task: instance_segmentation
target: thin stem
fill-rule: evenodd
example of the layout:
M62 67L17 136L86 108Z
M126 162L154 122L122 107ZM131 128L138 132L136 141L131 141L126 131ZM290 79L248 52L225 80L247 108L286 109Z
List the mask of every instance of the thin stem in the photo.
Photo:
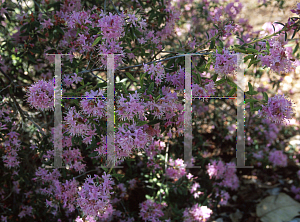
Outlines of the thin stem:
M11 98L12 98L15 105L21 115L23 119L27 119L26 118L30 120L38 129L43 136L43 137L47 136L45 134L40 127L40 126L35 123L29 115L28 113L27 113L23 110L22 109L19 105L14 96L15 95L11 95L10 93Z
M115 10L117 11L118 15L120 15L120 12L119 11L115 6L112 0L109 1L112 3L112 4Z

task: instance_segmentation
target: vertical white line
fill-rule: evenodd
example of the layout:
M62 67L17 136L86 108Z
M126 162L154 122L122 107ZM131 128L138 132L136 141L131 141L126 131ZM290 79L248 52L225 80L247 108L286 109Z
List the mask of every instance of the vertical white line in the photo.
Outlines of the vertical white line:
M190 168L192 165L191 158L192 160L192 127L191 106L192 102L191 85L191 55L185 55L185 103L184 108L185 106L184 119L184 162L186 166L186 167Z
M112 164L113 165L109 167L114 167L116 162L115 149L114 141L115 137L114 128L114 80L114 54L108 54L107 61L107 116L107 155L107 161L106 165L108 165Z
M55 104L54 123L54 146L55 150L54 157L54 167L57 168L62 168L62 122L61 101L61 97L62 99L61 90L61 54L55 54L55 88L54 95L55 101L54 106Z
M253 168L253 166L245 166L245 141L244 120L245 113L244 95L245 83L244 68L242 67L244 54L240 54L236 54L237 56L237 84L240 88L241 89L237 88L237 139L236 152L237 164L237 168Z

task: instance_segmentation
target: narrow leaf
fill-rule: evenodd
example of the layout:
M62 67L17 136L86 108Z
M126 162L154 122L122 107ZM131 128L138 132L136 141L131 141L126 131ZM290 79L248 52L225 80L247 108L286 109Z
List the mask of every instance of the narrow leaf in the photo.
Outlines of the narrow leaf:
M236 91L236 88L232 88L227 95L228 97L233 95Z
M264 100L267 104L268 100L268 96L266 92L263 92L263 95L265 100Z
M102 36L99 36L99 38L98 36L92 45L93 46L95 46L102 38Z
M126 72L127 78L128 76L131 80L136 82L135 78L128 72Z

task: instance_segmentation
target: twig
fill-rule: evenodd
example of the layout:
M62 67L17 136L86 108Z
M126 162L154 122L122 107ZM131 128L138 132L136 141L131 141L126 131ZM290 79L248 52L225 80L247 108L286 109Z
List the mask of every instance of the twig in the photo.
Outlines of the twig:
M33 121L29 115L30 114L26 114L19 105L14 96L15 95L11 95L10 93L11 98L13 99L14 103L15 104L23 119L24 119L28 118L38 129L43 136L44 137L46 136L44 132L42 130L39 125L38 125Z
M10 197L13 192L13 189L8 196L4 199L1 201L4 201Z
M118 9L117 9L112 1L112 0L109 1L112 3L112 4L115 10L117 11L118 15L120 15L120 13Z
M6 88L10 87L12 83L9 84L9 85L0 91L0 93L6 89Z
M95 170L91 170L79 175L73 178L75 178L75 179L80 177L90 172L97 171L97 169L93 169Z
M148 65L149 65L149 64L167 61L172 59L177 58L183 57L186 55L179 55L171 57L165 59L152 61L153 62L143 63ZM78 74L89 73L87 72L98 71L107 71L107 69L100 68L96 68L96 69L89 70L85 70L80 72L78 72ZM116 68L116 70L123 70L139 67L143 66L143 64L138 64L140 65L137 65L125 67ZM196 54L203 55L207 55L211 53L209 52L200 53L202 52ZM71 75L73 74L68 74Z

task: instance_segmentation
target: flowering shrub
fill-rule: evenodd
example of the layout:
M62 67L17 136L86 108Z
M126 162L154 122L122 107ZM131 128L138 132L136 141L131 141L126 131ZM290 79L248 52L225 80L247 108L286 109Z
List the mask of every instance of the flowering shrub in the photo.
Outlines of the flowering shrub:
M191 0L184 6L185 10L181 12L184 1L179 1L176 6L170 1L129 1L107 4L107 0L100 3L101 7L88 0L65 1L59 2L48 0L34 1L35 10L24 10L19 2L2 1L0 20L6 42L2 44L0 62L1 83L0 130L0 154L2 158L0 169L1 221L10 221L207 221L219 205L223 206L233 201L232 194L240 188L240 179L233 160L234 156L236 115L235 106L224 100L208 101L197 106L192 103L194 119L197 124L193 124L193 164L202 170L185 168L183 152L182 137L185 129L184 106L180 97L185 91L185 78L184 57L177 52L199 53L199 59L192 67L192 87L194 96L209 97L219 93L217 87L225 89L227 97L234 96L238 88L230 76L236 72L237 59L233 55L240 52L245 54L244 63L249 60L248 67L257 67L259 62L273 72L292 72L300 59L293 48L285 47L288 42L287 37L293 39L299 30L298 17L293 17L271 34L267 24L265 33L254 32L246 20L237 18L243 6L240 2L201 1L199 10ZM257 167L264 167L269 164L277 168L288 167L288 154L282 150L286 144L277 140L281 134L288 138L297 130L294 126L285 127L278 124L293 117L292 102L283 95L268 96L276 93L261 89L256 90L250 82L245 97L247 120L246 124L247 164L251 163ZM64 168L52 169L53 160L57 157L53 149L54 139L53 115L54 105L54 82L51 71L55 60L53 54L70 54L62 57L63 128L61 133L63 150L61 155ZM107 150L106 81L97 72L107 71L107 54L114 54L115 86L115 163L120 169L105 165ZM180 39L180 21L191 17L191 23L188 31L194 35L183 45ZM294 185L291 190L299 199L299 189ZM161 52L168 53L164 58L157 57ZM171 51L164 51L167 45ZM296 8L293 13L299 14ZM273 90L278 81L273 84Z

